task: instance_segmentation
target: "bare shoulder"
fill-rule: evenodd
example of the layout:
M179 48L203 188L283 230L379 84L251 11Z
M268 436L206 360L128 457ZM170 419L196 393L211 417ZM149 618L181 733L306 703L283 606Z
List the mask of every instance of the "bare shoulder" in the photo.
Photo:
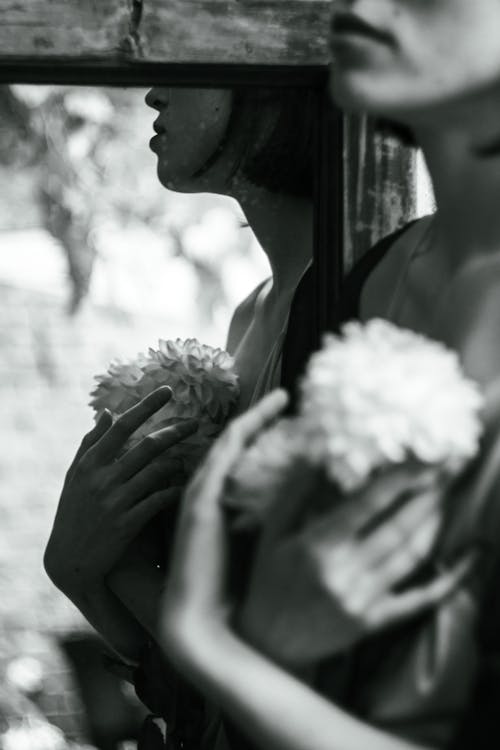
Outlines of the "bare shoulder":
M227 351L233 355L239 344L249 327L253 317L258 296L264 285L267 283L268 279L266 279L257 286L236 308L231 319L229 327L226 345Z

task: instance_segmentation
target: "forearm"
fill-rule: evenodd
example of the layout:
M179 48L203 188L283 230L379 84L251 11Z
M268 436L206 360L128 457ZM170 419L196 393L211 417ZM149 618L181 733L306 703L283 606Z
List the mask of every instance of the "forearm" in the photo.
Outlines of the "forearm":
M105 583L93 586L85 591L74 593L69 597L87 620L101 636L112 650L121 658L132 663L138 663L142 650L147 639L147 635L143 628L105 584Z
M104 579L87 579L81 580L78 576L71 573L71 566L61 565L59 556L55 554L53 548L47 547L44 558L44 566L47 574L53 583L80 611L86 619L102 637L110 648L120 657L135 664L138 660L147 638L147 634L138 622L108 587Z
M358 750L363 747L372 750L423 750L425 749L388 734L358 720L325 699L302 682L256 652L225 628L220 628L210 634L205 629L196 631L184 626L181 633L167 639L168 655L177 662L177 667L212 700L245 732L258 748L269 750Z
M137 549L130 547L126 555L107 577L107 584L122 604L133 616L143 628L153 639L157 640L158 634L159 605L164 582L164 577L161 571L145 560Z

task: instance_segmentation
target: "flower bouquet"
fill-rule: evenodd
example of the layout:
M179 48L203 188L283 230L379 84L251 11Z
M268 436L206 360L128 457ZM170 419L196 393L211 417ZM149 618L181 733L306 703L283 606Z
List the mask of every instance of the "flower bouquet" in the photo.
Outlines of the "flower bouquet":
M273 502L286 491L288 482L305 470L324 476L331 492L333 484L342 497L362 488L373 474L393 465L409 461L435 467L438 475L447 481L457 475L477 451L482 428L481 411L483 400L477 385L465 377L456 354L437 342L381 319L375 319L365 324L354 322L345 324L340 335L326 334L321 350L312 355L302 382L298 412L295 417L282 419L259 437L233 471L230 484L231 492L226 501L236 514L239 527L259 525Z
M90 404L95 410L97 420L106 407L115 419L158 387L168 385L172 391L172 399L135 431L125 446L124 451L128 450L152 432L187 419L196 418L200 424L197 432L169 450L169 456L181 460L185 473L189 475L207 451L211 443L223 428L239 396L239 387L232 357L221 349L200 344L196 339L159 340L158 349L149 349L148 354L139 354L135 360L127 362L114 361L110 366L107 373L96 377L98 385L92 392Z
M110 365L107 373L96 377L98 384L91 394L90 406L94 407L96 420L107 407L114 419L159 387L166 385L172 389L172 397L166 404L133 433L121 452L127 451L152 432L187 419L197 418L199 426L197 432L168 449L169 457L180 460L186 482L213 442L223 428L239 396L239 386L232 357L223 350L200 344L196 339L159 340L158 350L150 348L147 354L139 354L133 361L125 362L115 361ZM162 568L166 566L168 553L175 526L177 511L175 505L164 510L162 514L163 522L154 519L141 534L142 546L155 566Z

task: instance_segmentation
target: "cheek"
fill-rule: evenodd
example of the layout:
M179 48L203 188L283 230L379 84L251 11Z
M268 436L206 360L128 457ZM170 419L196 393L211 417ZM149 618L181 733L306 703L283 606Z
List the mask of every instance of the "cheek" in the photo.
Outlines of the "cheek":
M200 90L195 100L179 112L179 117L172 137L177 147L185 151L184 162L197 162L199 168L212 155L223 139L228 125L230 114L230 98L225 92L217 90Z
M180 90L175 92L170 103L166 121L167 132L165 137L160 141L157 148L158 164L158 175L162 183L167 187L175 188L181 185L183 180L188 179L203 167L223 140L226 132L231 112L231 98L227 91L216 90Z

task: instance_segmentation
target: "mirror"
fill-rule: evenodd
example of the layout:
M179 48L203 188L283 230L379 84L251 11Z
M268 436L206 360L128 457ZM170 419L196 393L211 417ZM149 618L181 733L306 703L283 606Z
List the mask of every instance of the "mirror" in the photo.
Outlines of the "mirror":
M346 271L381 239L387 236L412 219L421 217L436 210L430 181L422 154L384 124L365 118L345 116L344 171L345 188L343 197L344 213L344 267Z
M230 321L237 306L247 298L233 326L228 348L236 355L246 404L279 378L285 327L292 295L312 256L314 93L307 89L214 89L154 88L144 103L145 90L133 89L13 85L1 89L0 170L5 189L0 195L2 326L1 444L9 447L0 458L0 507L2 514L0 577L2 584L1 638L6 708L2 712L38 711L70 741L129 748L143 711L123 683L100 668L100 649L75 607L54 587L43 570L42 559L65 473L84 433L91 429L93 412L87 405L94 375L104 372L113 358L130 359L162 339L191 338L224 349ZM115 717L114 727L99 719L99 702L108 706L107 717ZM280 281L278 291L267 282L272 267Z

